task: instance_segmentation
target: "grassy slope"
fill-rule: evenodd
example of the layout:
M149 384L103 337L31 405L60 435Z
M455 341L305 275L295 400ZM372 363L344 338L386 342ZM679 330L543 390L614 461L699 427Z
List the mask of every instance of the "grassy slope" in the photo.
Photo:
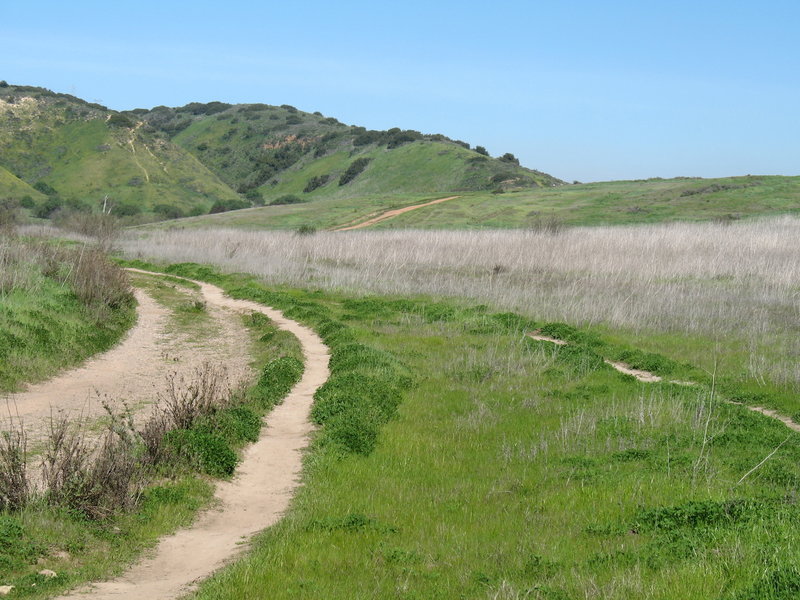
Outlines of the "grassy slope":
M800 212L800 177L765 176L757 177L748 176L716 179L683 179L609 182L562 186L557 188L505 193L501 195L471 195L456 201L405 214L381 226L397 227L452 228L457 227L484 228L534 226L542 220L553 217L566 224L577 225L647 223L679 220L686 221L736 218L750 216Z
M21 247L30 262L14 268L16 272L7 274L12 280L26 281L25 285L10 286L0 293L0 394L18 389L22 383L38 381L54 375L58 370L78 364L93 354L107 349L114 345L135 322L135 310L131 305L112 309L88 305L79 301L74 292L66 283L71 265L64 263L56 274L44 274L44 260L40 264L33 258L35 251L18 242L8 241L4 246ZM0 257L6 248L0 247ZM4 268L12 270L7 263Z
M461 192L458 199L407 213L378 224L376 228L418 228L463 229L536 227L552 222L570 225L645 223L668 221L697 221L800 212L800 177L760 176L711 179L683 179L611 182L571 185L536 190L507 192L503 194ZM320 228L330 228L356 220L363 220L367 215L440 197L445 193L383 195L370 190L371 182L365 179L363 197L348 197L346 190L320 198L310 203L282 206L270 206L182 220L174 224L189 227L206 227L225 226L258 229L294 228L305 223ZM281 191L296 191L298 183L288 178ZM383 164L377 159L362 175L366 177L372 167L382 168ZM352 185L360 185L358 178ZM337 156L326 159L333 162Z
M15 176L7 170L0 166L0 196L4 198L10 198L19 199L25 196L29 196L35 200L40 201L44 200L44 195L34 189L28 184Z
M174 205L188 211L195 207L205 212L216 199L237 199L237 195L192 156L173 144L138 128L107 126L106 119L113 113L81 102L33 92L18 93L10 103L14 86L0 90L0 161L5 168L30 185L41 181L53 187L62 198L96 204L108 193L114 202L135 205L146 211L156 204Z
M406 394L396 419L382 429L376 451L366 456L346 455L319 443L306 461L305 484L285 521L261 535L251 554L203 585L197 598L256 599L267 593L276 598L516 598L569 598L600 594L605 598L791 598L800 581L796 543L798 508L791 495L800 483L800 438L778 422L721 402L705 387L641 384L604 366L591 347L614 353L614 346L567 329L577 344L568 350L524 339L520 332L534 326L507 315L489 316L479 307L466 308L423 300L369 298L356 300L321 293L265 292L239 278L213 279L236 289L237 296L267 297L303 319L335 332L330 319L341 319L358 341L393 354L413 371L417 385ZM343 350L342 332L326 337L336 353ZM765 466L739 480L780 444L779 450ZM686 367L672 365L676 373L687 374Z

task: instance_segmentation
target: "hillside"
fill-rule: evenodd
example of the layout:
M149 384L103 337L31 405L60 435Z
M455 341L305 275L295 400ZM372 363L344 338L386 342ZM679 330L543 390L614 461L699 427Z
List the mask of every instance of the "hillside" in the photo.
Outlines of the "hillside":
M33 199L44 200L44 195L39 192L4 168L0 166L0 190L2 190L2 194L0 194L0 199L11 199L20 200L24 197L29 196Z
M622 181L565 185L549 188L507 192L500 194L488 192L462 192L454 199L395 216L370 226L380 228L472 229L493 228L549 228L567 225L627 224L673 221L731 221L752 216L800 213L800 177L766 176L748 176L716 179L687 178ZM306 225L325 230L361 222L394 209L421 204L445 194L426 194L371 195L364 198L348 198L334 195L308 203L263 207L180 220L173 224L185 227L206 227L221 226L254 229L290 229Z
M120 215L133 215L154 212L164 217L206 213L216 200L234 200L239 197L190 154L168 140L165 136L142 130L140 123L102 107L65 94L57 94L40 88L0 85L0 164L15 177L50 197L47 206L40 206L39 216L47 216L63 205L77 210L96 206L108 194ZM17 190L4 179L0 181L0 197L17 195Z

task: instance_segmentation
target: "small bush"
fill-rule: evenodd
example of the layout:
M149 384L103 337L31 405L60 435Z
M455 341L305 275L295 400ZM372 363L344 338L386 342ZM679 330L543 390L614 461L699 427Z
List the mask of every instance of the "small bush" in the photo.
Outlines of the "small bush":
M30 488L27 473L27 436L21 422L14 422L4 431L0 433L0 510L18 510L24 507L28 501Z
M331 178L330 174L325 174L323 175L315 176L309 179L303 191L305 193L309 193L325 185Z
M232 199L215 201L209 211L209 214L216 214L233 210L238 210L251 207L250 200Z
M76 296L85 304L96 307L106 307L114 309L132 305L133 301L132 289L127 275L121 268L110 262L106 255L99 249L88 249L78 254L76 261L70 273L69 279Z
M230 401L231 393L226 371L224 367L205 362L195 370L193 376L188 380L173 373L167 376L167 391L158 397L158 405L165 415L170 428L181 429L188 429L200 418L211 414L218 410L226 408Z
M244 406L238 406L225 410L218 414L213 425L214 430L219 433L222 437L232 443L236 444L246 442L255 442L258 440L262 424L260 417L252 410Z
M394 416L401 400L401 395L397 387L385 379L351 372L331 378L317 390L311 414L312 420L318 424L323 424L354 406L365 405L369 404L379 410L381 421L388 421Z
M307 236L314 235L317 231L316 226L304 224L299 227L296 231L297 235L303 236Z
M113 115L107 120L107 124L112 127L131 128L135 126L135 124L130 118L123 114L118 113Z
M291 194L287 194L279 197L269 203L270 206L279 205L296 204L305 202L305 200L300 197L296 195Z
M153 212L161 216L165 219L175 219L182 218L186 215L183 210L176 206L165 204L158 204L153 207Z

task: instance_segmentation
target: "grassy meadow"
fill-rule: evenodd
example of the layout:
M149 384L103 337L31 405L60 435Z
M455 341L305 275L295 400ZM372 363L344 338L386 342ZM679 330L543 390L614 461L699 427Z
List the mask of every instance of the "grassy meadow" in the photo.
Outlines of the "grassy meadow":
M199 599L314 598L710 598L722 600L789 600L800 590L797 489L800 484L800 438L783 424L730 401L775 408L788 417L800 413L796 333L798 265L795 248L799 224L793 216L748 221L481 232L387 231L310 234L217 230L148 232L119 241L129 264L220 284L233 296L271 305L317 330L331 349L331 380L316 393L312 417L318 428L305 460L303 484L283 521L259 535L247 555L206 581L192 597ZM208 499L208 477L230 474L234 462L223 449L194 455L190 470L174 470L136 506L101 522L62 517L48 504L5 513L16 582L39 581L30 564L40 557L66 572L57 589L117 569L162 533L186 522ZM203 311L193 300L193 287L171 278L139 280L158 301L173 306L175 327L203 327ZM254 356L258 365L299 358L294 340L251 316ZM645 384L611 369L603 359L619 360L665 377L663 383ZM203 421L198 431L177 435L180 450L222 426ZM58 526L69 532L72 550L44 544ZM536 330L570 342L563 347L530 339L525 333Z
M785 402L780 408L792 415L800 410L795 396L800 382L796 292L800 268L795 249L800 223L791 216L727 224L719 223L573 228L559 230L468 232L417 231L320 233L308 237L287 232L248 232L229 230L151 232L122 242L129 256L154 257L173 262L210 262L231 271L252 273L271 283L356 293L404 295L423 293L433 296L461 298L541 319L561 321L588 328L642 350L660 352L710 372L717 370L745 386L767 385L784 390Z
M248 275L225 276L195 263L168 267L168 272L213 281L235 296L265 302L316 328L332 349L331 382L317 393L312 418L320 425L305 463L304 483L284 521L260 535L249 554L202 585L195 598L352 598L702 598L741 599L792 598L799 587L796 490L800 479L800 439L778 422L731 403L712 377L699 385L643 384L606 366L604 357L623 358L672 378L704 377L697 366L619 344L591 332L459 301L416 296L366 296L261 285ZM524 332L539 328L572 342L566 348L529 339Z

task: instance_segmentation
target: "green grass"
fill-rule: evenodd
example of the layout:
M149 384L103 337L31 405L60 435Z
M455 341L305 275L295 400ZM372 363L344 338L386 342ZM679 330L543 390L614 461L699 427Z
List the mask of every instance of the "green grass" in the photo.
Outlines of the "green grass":
M332 349L332 377L350 378L317 394L314 411L321 426L305 464L304 484L284 521L262 534L246 557L202 585L195 598L364 598L571 598L597 594L605 598L793 598L799 584L796 493L800 482L800 438L778 422L722 401L725 393L705 385L642 384L605 366L601 358L614 355L677 377L703 376L702 370L596 333L558 324L541 324L511 314L428 299L350 298L334 294L263 288L246 276L222 276L200 265L183 265L168 270L224 285L236 297L247 297L286 309L293 317L316 326ZM363 420L350 430L367 435L367 445L343 446L330 431L341 406ZM524 337L524 331L536 327L572 340L565 349ZM383 377L401 384L388 395L367 380ZM389 410L375 422L380 397ZM358 399L361 390L368 394L370 409ZM777 448L777 452L758 469L746 474Z
M142 551L154 545L161 536L191 523L199 509L208 505L213 496L213 487L210 482L194 477L185 476L147 489L138 507L134 512L120 514L102 523L95 523L70 513L40 505L32 506L17 514L0 514L0 571L3 575L3 585L15 585L14 597L33 598L47 598L88 581L121 573ZM37 574L42 568L56 571L57 577L51 579Z
M30 598L46 598L91 580L107 578L120 573L147 548L154 546L158 539L181 527L189 525L201 508L208 507L213 498L213 486L209 477L229 477L238 462L241 449L258 438L264 415L278 403L302 374L301 351L298 339L279 330L263 315L256 313L242 317L252 341L254 365L262 374L250 387L235 398L233 404L197 420L189 429L172 431L168 443L179 459L176 464L162 465L132 511L119 510L103 520L91 520L75 511L46 505L43 500L38 500L21 511L0 513L0 572L3 585L15 585L14 596ZM136 280L174 313L178 314L197 285L172 277L137 276ZM37 574L40 569L51 569L59 575L53 580ZM190 323L179 321L176 325L188 330ZM6 331L0 321L0 333ZM196 323L197 314L190 319Z
M7 170L0 166L0 194L2 198L12 198L18 200L25 196L30 196L32 199L40 201L44 200L44 195L34 189L28 184L15 176Z
M135 322L135 309L131 303L110 308L82 302L68 282L70 265L66 262L49 265L45 258L39 259L37 245L9 239L0 249L0 256L9 248L20 253L23 261L5 263L7 274L16 284L8 283L5 289L0 284L0 393L18 390L22 384L44 380L64 368L74 366L94 354L112 347Z
M406 213L372 226L377 229L407 228L442 229L539 228L569 226L719 220L725 222L745 217L800 213L800 177L759 176L712 179L682 179L608 182L572 185L495 194L484 192L451 192L460 198ZM250 229L295 229L304 223L325 229L363 220L370 215L451 195L444 185L438 193L410 193L389 184L372 186L373 179L366 179L361 188L339 191L334 183L308 195L312 200L306 204L257 208L181 220L174 223L182 227L230 227ZM298 174L287 173L273 193L295 192L305 182ZM364 174L375 168L375 181L391 181L392 174L383 170L384 165L376 158ZM333 162L341 157L331 156L326 159Z
M514 191L499 195L477 194L402 215L377 227L474 228L538 227L553 220L566 225L583 225L649 223L672 221L728 220L756 215L793 214L800 212L800 177L760 176L746 176L715 179L682 179L608 182L565 186L529 191Z

